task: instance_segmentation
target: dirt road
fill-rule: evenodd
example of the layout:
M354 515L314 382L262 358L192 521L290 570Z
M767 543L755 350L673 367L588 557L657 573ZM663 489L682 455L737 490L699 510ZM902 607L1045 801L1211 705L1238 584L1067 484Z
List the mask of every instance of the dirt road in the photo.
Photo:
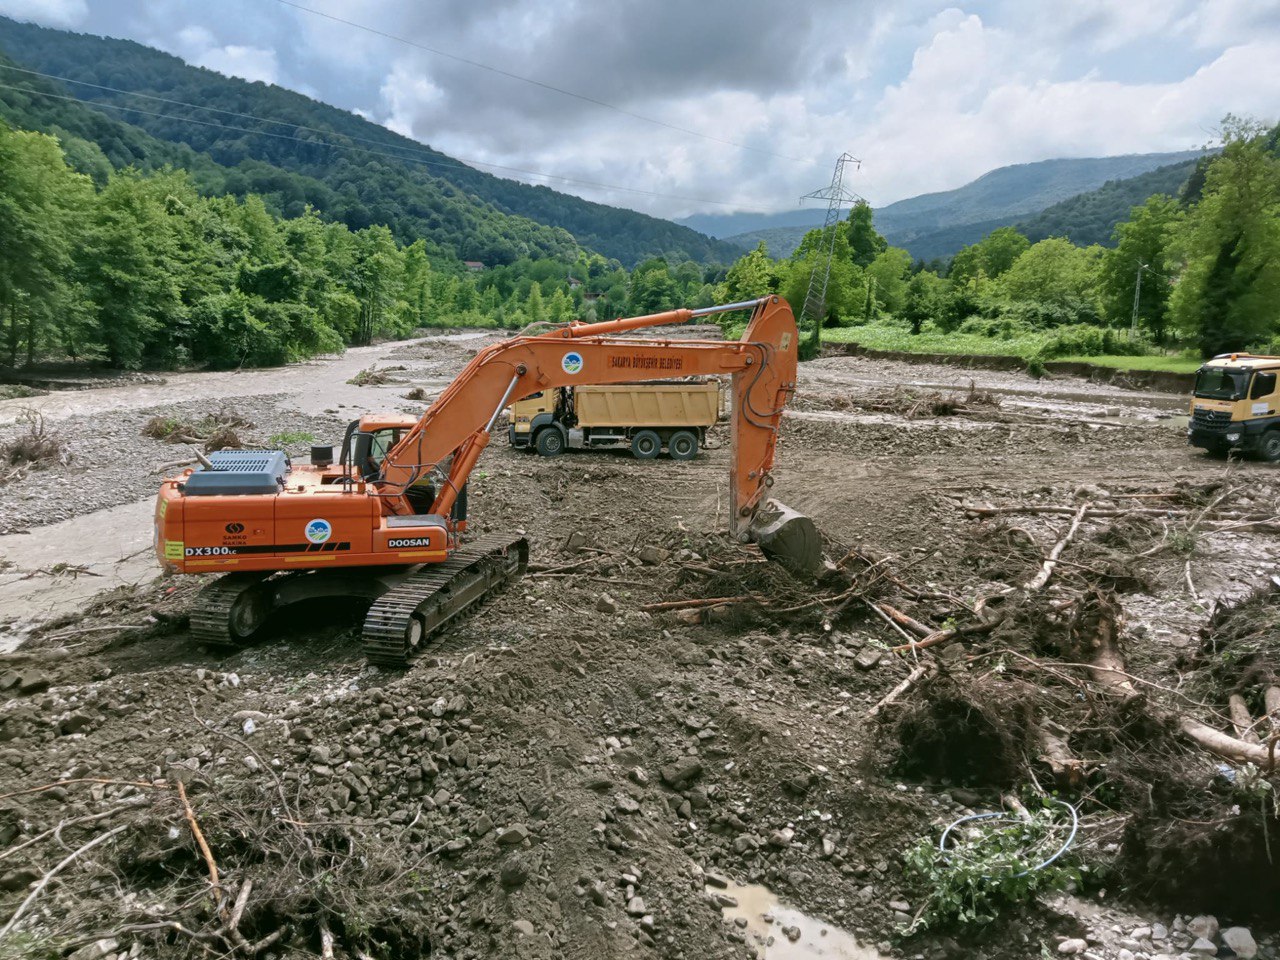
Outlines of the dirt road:
M1277 926L1259 831L1276 819L1243 802L1214 759L1128 709L1125 722L1066 646L1095 590L1116 599L1127 667L1151 688L1152 709L1192 711L1212 723L1234 689L1257 715L1268 675L1230 672L1280 645L1268 600L1241 607L1254 619L1217 621L1279 570L1274 534L1248 520L1280 514L1275 466L1210 460L1184 446L1177 397L981 371L972 391L968 372L837 357L808 363L781 441L775 495L816 518L853 583L838 602L827 586L796 584L724 537L728 457L722 445L689 464L588 451L546 461L493 442L470 485L475 529L527 533L536 571L461 625L404 675L368 669L336 611L278 622L269 640L229 656L193 648L183 621L196 581L147 581L148 504L157 466L183 453L139 433L153 415L194 416L193 402L242 407L258 440L293 429L335 441L346 420L365 409L423 409L402 395L417 383L434 393L482 341L422 340L278 371L172 377L169 383L39 398L39 407L72 446L72 462L4 492L0 615L26 644L6 657L0 732L0 794L69 779L81 781L6 799L0 813L0 923L70 850L122 827L61 872L10 934L76 949L96 938L115 941L102 951L178 957L275 936L294 955L417 957L1037 956L1071 940L1107 960L1189 950L1196 913L1248 928L1266 951ZM903 854L966 812L999 809L1001 794L1054 787L1035 734L1047 720L1061 725L1085 777L1066 791L1085 817L1074 889L1008 908L993 925L937 925L905 938L905 925L933 915L932 887L904 869ZM970 624L975 599L996 595L997 628L930 651L890 654L904 636L870 607L879 597L937 629ZM1030 581L1084 504L1091 505L1039 600L998 603L1002 590ZM761 602L724 605L708 618L642 610L645 603L746 594ZM868 710L926 661L936 673L873 720ZM360 388L344 381L376 361L407 382ZM1217 639L1250 657L1206 659L1203 630ZM971 507L1068 510L981 519ZM948 415L931 414L938 384L956 391ZM208 895L211 857L227 902L217 909ZM192 818L172 785L185 782Z

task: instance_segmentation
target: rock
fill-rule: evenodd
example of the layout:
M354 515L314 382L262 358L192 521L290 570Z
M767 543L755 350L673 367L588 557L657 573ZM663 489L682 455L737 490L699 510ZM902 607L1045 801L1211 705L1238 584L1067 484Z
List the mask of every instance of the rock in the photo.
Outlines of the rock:
M524 919L513 921L512 926L517 932L525 936L530 936L534 935L535 931L533 924L529 921Z
M82 732L93 724L94 718L91 716L82 712L74 712L59 723L59 733L64 736L76 733Z
M119 945L115 939L102 939L82 947L70 954L67 960L100 960L114 953Z
M1116 960L1135 960L1135 956L1133 952L1125 948L1121 948L1116 955Z
M1258 956L1258 946L1249 929L1242 927L1231 927L1222 932L1222 940L1225 945L1235 952L1241 960L1250 960Z
M906 913L910 913L911 907L908 902L900 900L893 900L889 902L889 909Z
M726 889L729 885L729 880L722 875L712 871L707 871L703 878L707 886L718 889Z
M498 832L496 840L499 846L513 846L521 844L528 839L529 833L529 829L526 825L517 823Z
M1202 937L1196 939L1189 949L1190 954L1197 954L1201 956L1216 956L1217 952L1217 948L1214 943Z
M1209 915L1198 915L1190 920L1186 926L1187 932L1194 938L1202 938L1212 941L1216 939L1219 932L1219 923L1215 916Z
M1166 927L1162 924L1155 922L1152 926L1151 939L1154 941L1162 941L1168 938L1168 932Z
M678 790L682 789L703 773L703 764L695 757L685 757L678 761L662 767L660 773L662 781L673 789Z
M12 689L21 695L30 695L48 690L51 684L47 675L35 668L28 668L22 671L6 675L4 683L0 684L0 689Z
M25 889L41 877L40 872L27 868L16 868L0 874L0 890L9 891L19 891Z
M1152 935L1152 928L1149 926L1142 926L1134 929L1131 934L1132 939L1136 941L1150 940Z
M632 916L643 916L647 911L643 898L637 895L632 897L628 902L626 908L627 913Z
M1057 949L1060 954L1073 955L1082 953L1087 949L1088 945L1085 940L1077 938L1071 938L1063 941L1059 944Z
M736 898L726 894L720 893L716 893L713 898L719 907L724 908L733 908L738 906L739 902Z
M564 548L565 552L573 553L577 553L584 547L589 546L590 540L586 534L580 531L575 531L568 536Z
M610 615L618 613L620 607L616 600L608 593L602 593L596 603L596 611Z
M482 814L473 825L471 829L472 834L477 837L482 837L488 834L493 828L493 823L491 818L486 814Z
M794 837L795 831L790 828L786 828L772 832L768 840L769 846L775 849L785 849L789 847Z
M781 927L781 931L786 938L793 943L797 941L801 938L801 929L797 926L792 925Z
M642 768L637 766L630 769L627 774L629 779L634 783L641 786L647 786L650 781L647 772Z
M512 855L503 862L500 872L500 882L504 889L513 890L523 886L530 874L530 867L524 858L518 855Z
M242 758L242 762L244 765L250 772L255 773L260 770L260 765L258 760L253 755L248 755Z
M866 647L858 653L855 659L855 665L858 669L865 670L871 670L876 668L880 664L883 654L883 650L872 647Z
M655 546L644 546L638 551L638 556L642 563L649 565L657 565L667 560L671 555L671 551Z
M622 814L637 814L640 810L640 803L628 795L622 795L617 800L616 807Z

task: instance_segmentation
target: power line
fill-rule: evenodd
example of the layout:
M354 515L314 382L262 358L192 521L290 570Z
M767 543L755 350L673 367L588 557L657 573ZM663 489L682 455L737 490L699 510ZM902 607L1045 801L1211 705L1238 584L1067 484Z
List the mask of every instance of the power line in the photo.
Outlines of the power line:
M341 150L352 150L421 165L467 171L474 165L565 183L656 198L725 206L737 206L735 202L683 196L570 177L466 158L457 158L461 163L436 160L410 154L398 154L355 145L312 139L130 107L108 102L52 93L31 88L0 83L0 88L29 94L192 124ZM126 95L155 100L189 108L226 114L263 123L279 124L320 134L370 142L375 141L289 122L276 120L127 91L78 80L46 74L35 74L45 78L80 84ZM7 69L15 69L25 73L37 72L0 64Z
M734 141L720 138L698 131L634 112L602 100L528 77L516 74L498 67L425 45L418 42L287 0L277 0L280 4L338 23L348 26L458 62L611 110L626 116L692 136L777 158L802 163L811 163L812 160L780 154Z

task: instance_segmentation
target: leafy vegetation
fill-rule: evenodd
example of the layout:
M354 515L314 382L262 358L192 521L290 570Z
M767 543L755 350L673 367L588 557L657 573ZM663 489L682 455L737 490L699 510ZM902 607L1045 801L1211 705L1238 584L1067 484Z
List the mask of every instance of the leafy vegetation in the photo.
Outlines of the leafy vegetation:
M1064 821L1063 809L1048 802L1028 813L1025 820L1014 816L975 822L956 828L944 852L927 836L905 854L905 872L924 893L926 898L907 933L956 923L979 925L994 921L1010 905L1026 902L1043 892L1060 888L1080 878L1080 871L1066 856L1045 864L1064 843L1070 823Z

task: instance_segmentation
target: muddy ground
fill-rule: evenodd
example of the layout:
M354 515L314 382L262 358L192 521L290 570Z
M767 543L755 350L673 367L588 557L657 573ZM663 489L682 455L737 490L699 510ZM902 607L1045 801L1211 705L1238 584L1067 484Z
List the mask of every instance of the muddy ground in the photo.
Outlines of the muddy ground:
M1280 605L1267 590L1280 567L1273 517L1280 512L1280 473L1274 465L1217 461L1184 446L1181 398L1003 373L962 371L834 356L807 364L779 448L775 495L818 520L837 568L823 584L798 583L726 539L727 437L693 463L638 462L621 452L576 452L550 461L510 450L499 434L471 480L472 530L523 532L532 543L532 573L457 627L407 673L367 668L342 610L281 618L263 643L226 656L193 647L184 620L201 579L121 575L121 555L150 541L146 496L174 447L141 435L151 417L200 414L199 402L242 409L260 439L293 429L337 442L343 422L364 409L423 409L403 396L417 384L431 396L485 340L429 339L280 371L225 376L184 374L163 383L0 402L0 441L22 406L36 405L68 444L71 460L0 489L1 553L48 538L66 565L93 570L95 597L44 554L0 571L0 615L24 641L0 666L0 924L0 955L424 957L1035 957L1250 956L1244 927L1260 956L1273 956L1280 919L1280 832L1266 770L1225 761L1178 732L1184 715L1224 731L1232 693L1254 720L1267 712L1280 640ZM982 925L935 918L936 877L911 874L903 856L965 813L1000 810L1003 797L1069 799L1082 817L1065 889L1042 890ZM764 884L778 900L776 924L735 920L727 884ZM895 653L910 637L872 607L905 612L929 631L968 630L949 642ZM1089 506L1045 586L1025 589L1085 504ZM138 530L129 544L95 544L105 511ZM1124 664L1100 675L1092 659L1108 622ZM652 603L745 595L749 600L680 610L643 610ZM375 363L400 381L360 388L345 381ZM1046 760L1045 728L1067 744L1068 767ZM914 671L919 681L872 716L873 707ZM982 515L981 510L1029 507L1067 511ZM39 617L28 608L33 583L42 585Z

